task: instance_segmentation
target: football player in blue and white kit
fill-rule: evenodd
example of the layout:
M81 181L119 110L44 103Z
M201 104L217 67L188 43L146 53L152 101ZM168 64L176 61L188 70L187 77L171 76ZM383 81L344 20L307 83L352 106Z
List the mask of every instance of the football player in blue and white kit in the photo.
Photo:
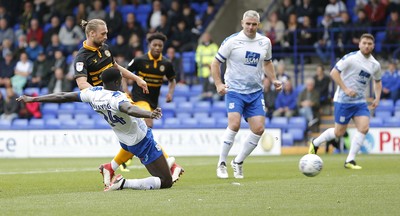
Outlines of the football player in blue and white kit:
M251 132L244 142L242 150L231 163L234 173L234 178L243 178L243 161L256 147L260 138L264 131L265 119L265 114L263 94L263 79L265 75L272 81L278 91L282 88L282 83L276 79L275 71L272 61L272 49L270 39L256 32L260 23L260 16L255 10L250 10L245 12L241 21L242 31L232 35L225 39L221 45L216 56L211 65L211 70L217 91L221 95L225 95L225 99L228 113L228 126L223 136L223 141L219 159L217 166L217 178L228 178L228 174L226 166L226 158L233 144L235 137L239 129L242 115L249 124ZM226 62L227 67L224 75L225 82L222 82L221 75L221 64Z
M165 188L169 188L173 185L170 169L160 147L154 140L151 128L147 127L145 122L142 118L160 119L162 115L161 108L156 108L153 112L144 110L132 104L126 94L120 91L122 77L120 71L114 67L104 70L101 76L103 82L103 86L99 86L87 88L79 92L61 92L37 97L21 96L16 100L28 103L31 102L86 102L90 104L94 110L104 117L104 118L110 125L118 138L121 147L137 156L152 176L147 178L139 179L124 179L120 174L114 177L110 185L105 188L104 191L116 190L120 190L124 188L130 188L140 190L144 190Z
M310 141L309 154L316 154L320 144L342 136L345 134L349 122L352 118L357 129L352 138L350 150L347 158L343 166L348 169L362 169L362 167L356 164L355 157L362 145L369 128L369 120L370 112L369 112L365 93L369 82L372 78L374 81L374 88L375 98L372 102L371 107L373 109L377 107L379 103L382 89L381 75L381 65L371 54L374 48L374 37L370 34L363 34L360 38L359 47L359 51L349 53L339 60L331 71L330 75L338 86L334 96L334 106L335 128L330 128L323 132L320 136Z

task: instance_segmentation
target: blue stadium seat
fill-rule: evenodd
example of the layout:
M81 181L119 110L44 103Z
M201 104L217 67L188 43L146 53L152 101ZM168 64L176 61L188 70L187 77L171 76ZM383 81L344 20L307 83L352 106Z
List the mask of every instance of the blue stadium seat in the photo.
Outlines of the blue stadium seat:
M49 119L57 119L57 115L52 113L43 113L42 115L42 119L46 120Z
M200 101L196 103L194 103L194 110L197 112L207 112L207 113L211 111L212 111L211 108L211 102L209 101Z
M185 118L180 120L182 127L187 128L197 128L199 125L199 123L197 119L193 118Z
M210 113L210 116L216 119L220 118L224 118L227 117L227 113L224 111L216 111L212 110Z
M292 136L295 142L296 141L303 141L305 137L304 130L297 128L289 128L287 131L287 133L292 134Z
M284 146L293 146L294 144L294 140L292 134L288 133L282 133L282 141L281 145Z
M166 109L162 109L162 119L171 118L176 116L174 115L176 115L174 110Z
M45 128L45 124L44 119L31 119L29 122L29 126L28 124L29 129L43 129Z
M284 117L273 117L270 122L269 127L270 128L277 128L286 129L288 125L288 118Z
M212 111L222 111L226 112L227 111L225 101L215 101L213 102L211 107Z
M45 120L45 128L48 129L59 129L61 125L60 120L58 119L49 119Z
M83 113L77 113L73 116L75 117L73 118L79 122L84 121L90 119L91 119L89 114Z
M201 119L208 118L210 117L208 112L199 111L195 110L193 114L193 118L200 120Z
M25 88L23 92L25 95L31 95L35 94L39 95L40 91L40 88L36 87L27 87L29 88Z
M227 128L228 120L228 118L226 117L224 118L217 118L216 121L216 125L214 125L218 128Z
M163 120L161 119L157 119L153 120L153 128L158 129L164 128L163 127Z
M270 125L270 119L269 118L265 118L265 128L268 128L268 125Z
M241 118L241 128L249 128L249 126L248 122L246 122L244 118Z
M384 118L383 123L384 121L384 126L387 127L400 127L400 118L394 117L390 117L392 118Z
M400 100L397 100L395 104L395 110L400 110Z
M203 86L200 84L195 84L197 85L192 85L190 88L190 90L193 96L198 96L202 93L203 89Z
M382 45L383 45L386 35L386 32L384 31L380 31L382 32L377 32L375 36L375 46L374 50L376 53L380 53L382 51L383 47Z
M173 101L176 103L187 102L188 101L186 96L178 95L173 97Z
M45 114L58 114L59 104L57 103L45 103L43 104L42 105L42 113Z
M152 11L152 5L150 4L140 4L139 6L138 4L137 10L138 12L149 13Z
M11 121L9 120L0 119L0 129L2 130L6 130L11 129Z
M181 123L179 119L177 118L168 118L164 120L164 128L181 128Z
M384 126L383 121L383 119L379 117L374 117L370 118L370 127L382 127Z
M59 107L58 114L73 114L77 111L75 111L75 107L74 103L61 103Z
M379 117L383 119L387 118L391 118L392 116L392 111L382 110L383 111L377 110L375 112L375 117Z
M198 119L200 129L201 128L213 128L217 127L217 123L216 119L215 119L211 117L207 118L204 118Z
M190 112L179 112L177 113L176 114L176 118L180 119L181 120L185 119L192 118L192 116Z
M184 102L177 104L177 110L180 112L189 112L193 110L193 104L189 102Z
M76 119L77 123L77 127L80 129L94 129L95 127L95 120L88 118L86 119Z
M44 95L48 94L48 88L46 87L42 88L41 87L39 94L40 95Z
M67 119L59 121L61 122L60 128L63 129L78 129L78 122L74 119Z
M62 121L66 121L74 119L73 116L73 114L71 113L63 113L59 114L57 118L62 122Z
M74 105L75 114L81 113L82 114L86 114L93 115L91 114L96 113L89 104L85 103L76 102L78 103L73 103Z
M169 103L164 103L161 108L162 108L163 112L164 111L168 110L175 111L177 106L175 102L174 101Z
M19 130L23 130L28 129L28 119L14 119L12 122L11 129Z
M304 132L307 128L307 121L305 117L300 116L297 116L289 118L289 122L288 123L287 128L298 128L303 130Z
M186 97L190 96L190 87L187 85L178 85L175 87L174 96L186 96Z
M394 101L390 99L384 99L386 100L381 100L378 106L376 107L376 111L391 111L391 113L394 109Z
M190 51L188 52L183 52L182 54L182 58L183 70L185 74L191 74L193 75L196 71L195 53L194 51Z
M147 18L148 20L149 13L143 12L142 12L138 10L138 14L137 12L136 17L137 23L138 21L141 25L143 29L147 29L148 28L147 23Z

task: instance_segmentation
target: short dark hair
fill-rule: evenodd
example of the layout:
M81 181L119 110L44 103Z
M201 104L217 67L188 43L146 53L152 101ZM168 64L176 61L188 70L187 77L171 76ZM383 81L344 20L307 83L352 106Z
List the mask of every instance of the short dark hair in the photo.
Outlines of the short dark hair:
M360 40L364 38L366 38L371 39L374 43L375 41L375 39L373 35L369 33L365 33L361 35Z
M110 83L121 79L122 77L120 71L118 69L111 67L113 68L109 68L102 72L101 77L102 81L105 83Z
M167 38L163 33L159 32L156 32L152 34L147 38L148 43L152 43L150 42L154 40L154 39L158 39L164 42L168 39Z

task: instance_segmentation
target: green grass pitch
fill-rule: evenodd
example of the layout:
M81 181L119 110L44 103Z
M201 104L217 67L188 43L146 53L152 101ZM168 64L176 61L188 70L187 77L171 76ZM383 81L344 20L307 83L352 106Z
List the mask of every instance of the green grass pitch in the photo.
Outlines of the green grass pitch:
M103 192L102 181L97 168L100 163L107 162L111 158L26 159L0 159L0 215L399 215L400 191L400 155L358 155L357 162L363 166L363 170L347 170L342 167L346 155L320 155L324 162L324 168L318 176L312 178L303 176L298 170L298 162L301 156L251 156L245 161L244 168L245 179L237 180L232 177L232 170L229 166L230 179L217 179L215 173L217 157L178 157L177 162L183 166L186 171L179 181L170 189L146 191L125 190L121 191ZM134 158L130 172L122 173L126 178L140 178L148 176L147 172Z

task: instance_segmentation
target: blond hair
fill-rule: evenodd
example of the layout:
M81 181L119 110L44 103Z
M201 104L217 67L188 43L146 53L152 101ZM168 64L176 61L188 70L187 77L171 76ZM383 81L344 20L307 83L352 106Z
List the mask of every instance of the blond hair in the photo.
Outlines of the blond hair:
M82 29L84 30L86 35L88 35L90 31L96 31L99 25L106 25L106 24L103 20L99 19L93 19L89 21L83 20L82 19L80 26L81 24Z
M255 18L259 20L257 21L260 21L260 17L259 13L253 10L250 10L246 11L243 15L243 20L248 17L249 18Z

